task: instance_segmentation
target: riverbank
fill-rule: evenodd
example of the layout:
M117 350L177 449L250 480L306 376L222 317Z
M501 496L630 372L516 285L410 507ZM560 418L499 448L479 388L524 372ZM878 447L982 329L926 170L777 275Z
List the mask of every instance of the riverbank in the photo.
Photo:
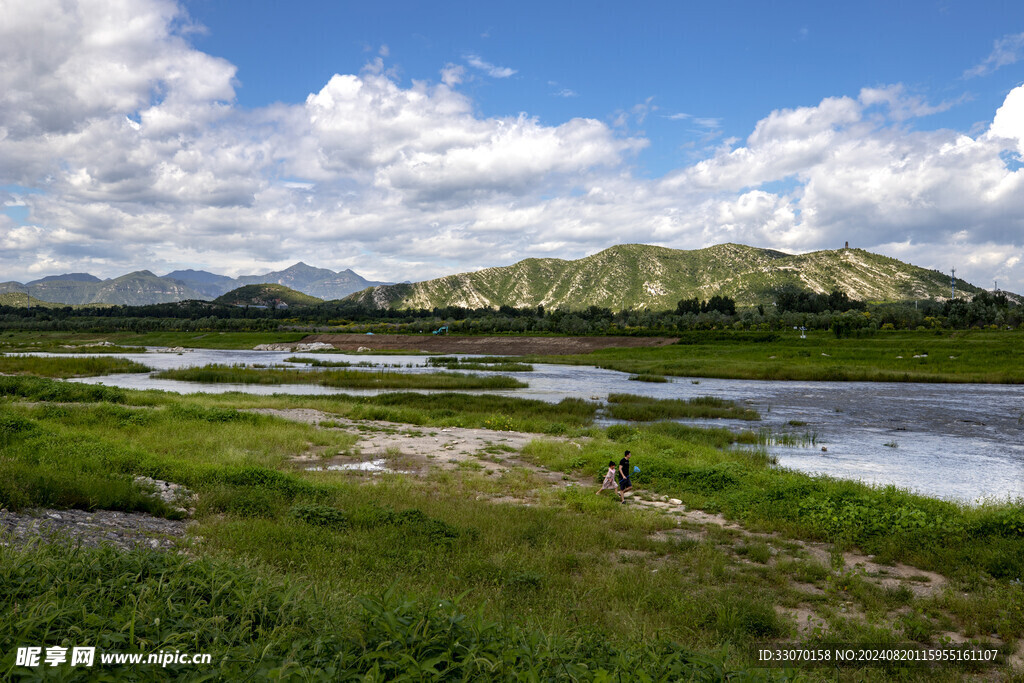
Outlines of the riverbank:
M123 556L101 550L0 549L0 571L23 588L1 597L0 640L48 644L89 617L86 637L130 638L118 624L134 623L134 650L190 644L189 651L215 651L222 676L266 675L287 660L298 675L316 678L369 672L376 661L397 676L434 659L471 678L504 678L505 669L586 680L604 672L688 679L718 670L767 678L750 656L757 643L971 643L1000 650L1003 663L1017 656L1024 632L1021 506L1005 505L974 509L903 493L779 471L762 455L733 450L729 433L667 423L599 428L571 419L582 406L463 395L352 397L181 396L60 383L36 378L0 378L3 455L0 498L8 510L88 508L173 517L173 508L153 499L133 480L137 475L180 484L197 494L193 522L179 555L150 549ZM617 459L626 447L634 451L638 494L625 505L593 493L609 459ZM861 669L861 679L950 680L1010 673L977 666ZM256 610L265 610L259 631L239 626ZM40 621L30 616L55 599L62 606ZM809 680L834 679L831 669L805 669ZM195 602L208 585L218 599ZM329 469L383 460L380 467Z
M339 353L422 353L513 356L516 362L590 365L654 379L663 376L802 381L924 382L941 383L1024 383L1024 330L921 331L880 331L871 336L839 339L829 332L808 332L803 339L797 331L761 332L705 331L665 337L600 337L313 334L289 332L216 332L106 333L6 332L0 340L0 352L110 352L110 347L96 346L105 343L120 347L161 346L188 349L251 349L260 345L272 345L288 351L300 344L330 343Z
M803 339L797 331L762 335L741 335L691 333L678 343L657 348L602 349L586 354L550 356L528 355L519 359L523 362L590 365L637 375L802 381L909 382L948 383L1024 383L1024 331L970 331L908 332L884 331L870 337L838 339L828 332L808 332Z

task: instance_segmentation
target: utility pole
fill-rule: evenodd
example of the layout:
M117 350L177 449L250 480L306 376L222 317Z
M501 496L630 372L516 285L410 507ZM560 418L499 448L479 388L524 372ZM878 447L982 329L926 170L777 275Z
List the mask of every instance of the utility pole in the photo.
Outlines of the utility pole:
M951 293L952 291L951 299L955 299L955 266L951 271Z

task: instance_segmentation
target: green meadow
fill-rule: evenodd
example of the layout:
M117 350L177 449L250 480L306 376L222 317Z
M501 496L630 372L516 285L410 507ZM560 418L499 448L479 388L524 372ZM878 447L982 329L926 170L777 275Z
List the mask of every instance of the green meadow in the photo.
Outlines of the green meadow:
M454 393L317 396L179 395L69 383L24 375L0 377L0 507L17 512L37 507L121 510L175 518L183 513L155 500L133 482L139 475L183 484L199 496L182 552L73 548L50 544L0 543L0 677L13 677L15 644L95 644L111 650L212 652L214 664L204 670L167 669L177 676L238 680L836 680L834 668L767 669L756 666L751 649L763 644L939 644L952 635L998 649L1004 658L1018 649L1024 632L1024 505L1008 503L972 507L778 469L756 445L763 437L660 421L596 427L597 404L575 399L558 403ZM309 471L309 462L361 459L360 435L382 429L439 439L460 426L492 429L494 444L454 462L441 450L418 475ZM880 665L839 672L844 679L945 681L1012 676L1008 667ZM615 495L595 496L604 469L628 447L641 471L633 479L639 496L622 506ZM312 408L330 418L315 426L249 410ZM641 503L674 497L714 522L676 516ZM535 434L521 453L500 444L508 429ZM852 552L871 553L880 569L864 570L845 558ZM160 680L167 672L139 669L132 676ZM654 410L680 410L673 402L654 402ZM63 680L89 680L65 668Z
M148 372L152 369L138 362L122 358L100 357L81 357L69 358L20 355L0 355L0 374L18 375L25 374L59 378L98 376L117 373L139 373Z
M137 352L140 347L150 346L221 349L250 349L259 344L296 342L308 335L298 332L151 332L147 333L107 332L84 333L12 330L0 333L0 352L26 351L42 351L56 353L86 352L91 353L118 352ZM103 342L107 342L119 348L95 346ZM131 347L131 351L125 351L124 347Z
M765 380L1024 383L1024 332L980 330L958 331L880 331L872 336L839 339L827 332L808 332L806 339L801 339L799 332L759 333L687 332L678 344L658 348L610 349L577 356L533 356L516 359L526 362L550 362L589 365L645 376L670 376Z
M448 372L406 373L383 370L328 369L316 371L305 371L294 369L248 367L241 365L210 364L202 367L188 367L165 370L155 374L155 378L194 382L276 385L291 384L315 384L328 387L392 389L396 388L449 390L464 389L504 389L526 387L525 383L506 376L486 376Z

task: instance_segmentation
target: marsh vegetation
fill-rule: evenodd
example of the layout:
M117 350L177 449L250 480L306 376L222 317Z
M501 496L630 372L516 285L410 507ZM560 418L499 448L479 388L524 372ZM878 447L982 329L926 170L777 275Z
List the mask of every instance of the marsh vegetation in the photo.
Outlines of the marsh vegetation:
M66 639L128 651L185 650L214 652L219 678L380 679L616 680L619 675L657 680L784 679L799 672L757 669L750 652L757 643L939 644L950 635L998 648L1005 658L1024 639L1024 504L1004 502L970 506L779 469L758 445L789 437L763 430L736 433L670 421L684 417L743 416L747 408L712 398L664 402L620 393L608 402L626 423L595 427L599 403L570 398L559 403L460 393L304 396L225 394L188 396L61 382L34 375L0 376L0 507L137 511L170 518L183 514L149 495L134 479L141 476L183 484L198 495L187 553L77 548L43 544L0 544L0 642L53 644ZM361 430L386 429L434 439L461 427L494 430L495 444L449 464L450 450L436 453L449 467L427 465L419 475L308 471L306 464L323 460L360 461ZM947 680L1008 674L1008 668L891 666L857 670L861 680ZM640 469L632 481L641 495L625 505L593 494L608 463L630 448ZM251 412L268 408L323 414L319 426ZM536 435L521 452L500 445L499 436L509 429ZM832 669L804 669L798 674L807 680L835 680ZM14 648L1 649L0 672L13 667ZM399 448L377 456L403 461ZM660 512L667 497L683 503ZM289 371L310 377L334 371Z
M521 388L527 385L513 378L499 375L478 375L440 372L411 374L382 370L364 370L330 369L319 371L304 371L293 369L272 368L260 369L242 365L212 364L200 367L190 367L164 370L154 375L157 379L170 379L182 381L208 383L264 384L276 385L291 384L314 384L331 387L350 388L407 388L444 390L457 389L498 389Z

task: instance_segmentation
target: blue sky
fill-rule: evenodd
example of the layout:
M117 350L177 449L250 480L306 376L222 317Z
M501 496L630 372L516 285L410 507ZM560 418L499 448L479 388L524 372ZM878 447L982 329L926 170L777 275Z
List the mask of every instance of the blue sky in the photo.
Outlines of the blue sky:
M1019 173L1024 139L1024 10L1018 2L738 2L716 3L647 2L391 3L77 0L71 7L41 0L0 5L0 59L8 68L0 80L0 243L0 281L84 270L106 277L137 269L204 268L232 274L269 270L299 260L387 280L419 279L544 256L577 258L624 241L691 249L731 241L797 252L851 243L928 267L956 268L970 280L1024 290L1024 173Z
M208 32L193 39L197 47L238 65L238 103L254 108L278 101L295 102L318 90L335 73L357 73L382 46L387 46L386 64L405 85L414 79L435 81L445 63L467 64L469 55L516 72L507 78L488 78L484 72L463 87L484 116L505 116L525 112L552 126L578 116L610 121L642 104L652 110L642 123L630 120L631 132L642 132L652 143L641 155L643 171L658 176L691 160L710 132L745 138L757 121L774 109L814 105L826 97L859 92L860 88L899 83L933 103L956 101L957 105L922 122L925 127L949 127L966 131L989 120L1008 92L1024 79L1024 68L1005 68L984 78L964 78L965 71L981 63L993 49L993 41L1009 33L1024 31L1024 9L1019 2L722 2L601 2L433 3L249 2L241 13L236 3L191 0L185 5Z

